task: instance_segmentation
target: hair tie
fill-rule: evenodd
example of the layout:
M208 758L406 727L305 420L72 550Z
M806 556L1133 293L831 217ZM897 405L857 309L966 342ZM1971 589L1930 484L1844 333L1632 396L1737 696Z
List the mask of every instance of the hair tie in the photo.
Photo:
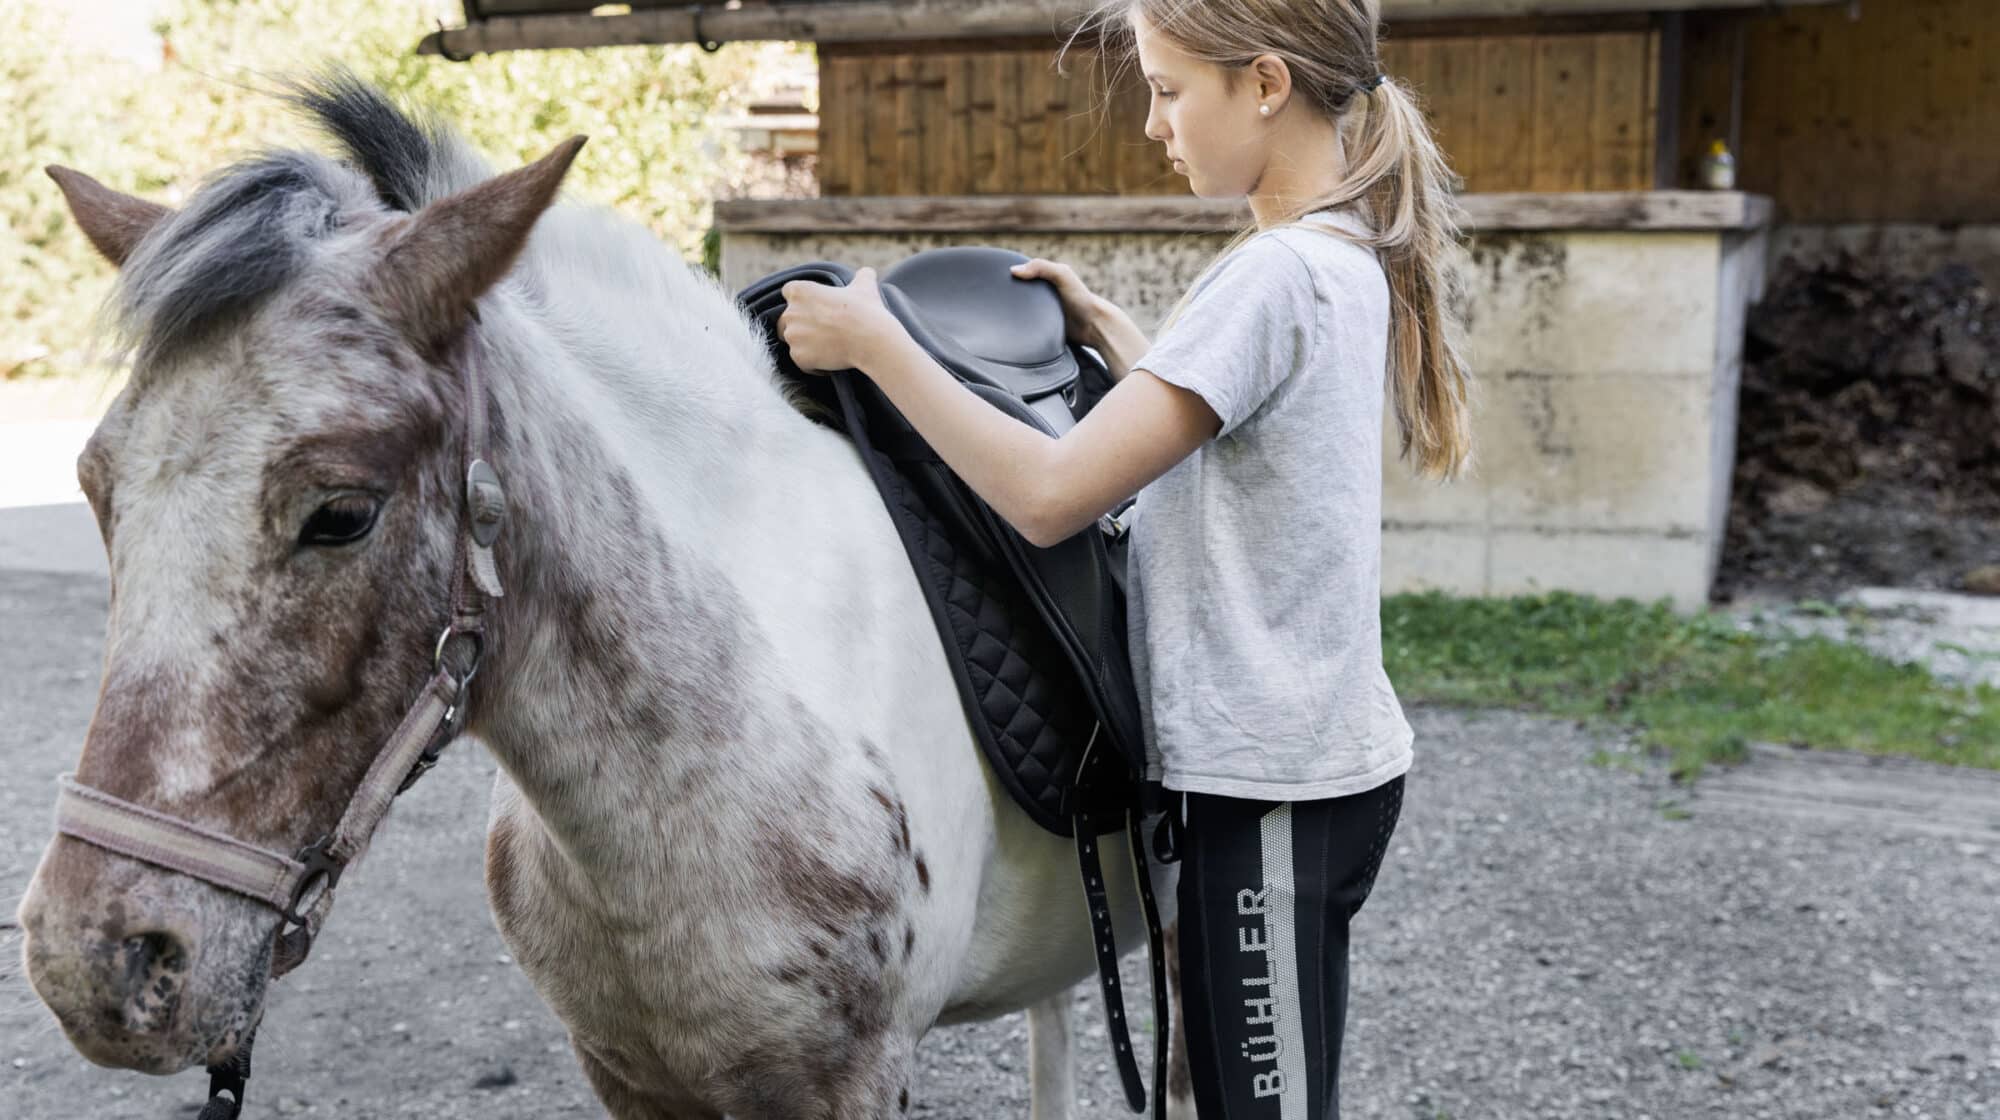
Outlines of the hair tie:
M1389 80L1387 73L1378 73L1372 78L1359 83L1355 88L1355 94L1361 94L1371 92Z

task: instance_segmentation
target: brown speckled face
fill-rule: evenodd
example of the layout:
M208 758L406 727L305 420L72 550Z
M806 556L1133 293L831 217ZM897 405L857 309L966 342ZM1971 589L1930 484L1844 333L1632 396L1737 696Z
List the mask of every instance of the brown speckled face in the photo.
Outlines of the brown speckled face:
M301 285L309 294L280 298L241 330L172 369L144 370L114 404L81 459L78 473L98 518L110 558L112 604L101 693L76 771L80 783L288 855L330 831L379 747L419 692L447 614L457 500L456 388L362 303L328 295L328 285ZM226 1057L258 1017L278 918L269 908L193 879L59 835L47 850L20 910L28 978L81 1054L102 1064L166 1073Z

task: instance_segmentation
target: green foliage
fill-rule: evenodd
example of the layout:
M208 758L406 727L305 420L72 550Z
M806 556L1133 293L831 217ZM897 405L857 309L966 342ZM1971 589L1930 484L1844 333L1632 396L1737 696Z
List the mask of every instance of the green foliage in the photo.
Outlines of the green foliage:
M735 43L710 56L692 46L513 52L456 63L413 51L439 14L456 22L458 5L374 0L170 0L158 24L170 60L155 72L100 53L64 34L62 6L53 0L0 3L0 90L8 107L0 136L0 378L79 372L91 313L109 289L113 270L88 247L42 167L54 163L75 167L113 187L171 205L186 200L205 175L266 146L322 146L297 117L268 93L279 78L339 60L404 102L433 104L503 170L538 157L569 134L591 137L565 183L569 193L641 220L684 255L700 261L711 201L745 162L713 120L746 99L760 66L800 45Z
M1384 653L1389 673L1405 699L1452 704L1519 707L1632 727L1648 745L1671 752L1677 772L1695 774L1704 763L1740 761L1750 741L1782 742L2000 769L2000 688L1957 686L1938 681L1920 666L1895 664L1851 645L1819 637L1780 639L1742 631L1728 615L1708 611L1685 617L1662 603L1607 602L1565 593L1509 599L1455 599L1433 593L1386 598L1382 608Z

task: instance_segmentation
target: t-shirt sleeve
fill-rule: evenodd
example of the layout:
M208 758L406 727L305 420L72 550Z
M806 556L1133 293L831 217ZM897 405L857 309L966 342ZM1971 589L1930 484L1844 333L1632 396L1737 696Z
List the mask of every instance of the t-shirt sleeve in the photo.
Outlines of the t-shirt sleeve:
M1132 366L1200 395L1222 421L1216 439L1229 435L1310 359L1317 314L1311 273L1297 252L1274 237L1260 237L1238 249L1202 278L1179 317Z

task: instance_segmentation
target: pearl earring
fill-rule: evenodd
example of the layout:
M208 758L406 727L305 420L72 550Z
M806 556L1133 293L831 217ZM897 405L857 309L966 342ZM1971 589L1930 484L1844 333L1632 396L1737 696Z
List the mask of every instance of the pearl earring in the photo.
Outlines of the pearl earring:
M1260 106L1260 114L1268 117L1272 111L1271 105L1265 104Z

